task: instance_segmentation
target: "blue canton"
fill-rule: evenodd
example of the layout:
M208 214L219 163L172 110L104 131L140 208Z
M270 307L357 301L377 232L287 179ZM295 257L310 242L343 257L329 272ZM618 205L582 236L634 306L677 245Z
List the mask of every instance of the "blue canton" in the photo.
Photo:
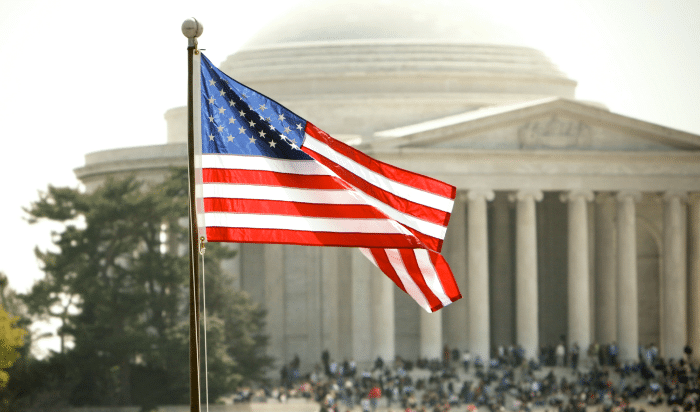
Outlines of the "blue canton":
M270 98L237 82L217 68L202 54L201 59L201 105L202 153L247 155L299 160L313 159L300 150L305 136L306 121Z

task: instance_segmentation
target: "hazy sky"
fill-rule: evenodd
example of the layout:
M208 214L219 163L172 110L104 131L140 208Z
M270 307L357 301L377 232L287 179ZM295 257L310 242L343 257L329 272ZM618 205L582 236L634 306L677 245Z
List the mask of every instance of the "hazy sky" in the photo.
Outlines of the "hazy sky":
M193 15L205 25L200 44L212 61L219 64L272 19L295 5L297 1L259 0L255 2L217 1L137 1L103 2L72 0L0 0L0 135L3 141L0 169L3 192L1 206L3 221L0 243L0 270L9 276L11 287L25 292L41 274L33 254L34 246L49 247L51 228L46 225L29 226L23 219L22 207L28 206L48 184L78 186L73 169L84 164L85 153L128 146L163 144L166 140L164 111L186 103L186 40L180 30L183 20ZM578 81L577 98L605 103L613 112L700 135L700 0L490 0L484 5L503 21L519 30L531 45L545 52L570 78Z

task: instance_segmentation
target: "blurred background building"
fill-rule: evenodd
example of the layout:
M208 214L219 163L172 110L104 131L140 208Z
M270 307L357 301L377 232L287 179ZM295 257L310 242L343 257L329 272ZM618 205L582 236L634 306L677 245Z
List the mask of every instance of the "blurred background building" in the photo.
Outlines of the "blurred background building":
M261 30L244 47L220 64L221 69L241 82L266 94L336 137L380 160L451 183L459 190L443 251L455 274L464 298L432 315L425 312L354 249L245 244L235 246L239 255L226 265L234 282L268 310L269 353L280 366L298 355L307 370L320 362L322 351L328 350L332 359L370 362L377 358L441 358L445 346L487 358L500 346L521 345L529 358L543 345L556 345L561 339L585 349L593 342L618 344L622 360L636 359L639 347L654 343L665 357L681 358L686 343L700 353L700 310L698 295L700 277L700 137L610 112L603 104L576 100L576 81L567 77L543 53L525 44L505 26L458 2L451 8L434 8L427 2L355 1L350 11L337 1L317 0L306 3ZM155 146L122 148L86 154L86 163L74 172L90 191L107 177L134 173L146 180L159 181L172 166L186 166L186 107L177 107L164 114L168 125L167 143Z

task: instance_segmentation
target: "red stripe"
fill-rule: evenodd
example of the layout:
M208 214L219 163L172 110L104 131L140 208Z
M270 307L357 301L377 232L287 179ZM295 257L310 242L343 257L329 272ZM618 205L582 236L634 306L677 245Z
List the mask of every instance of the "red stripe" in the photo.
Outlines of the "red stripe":
M390 179L413 187L421 190L452 199L456 197L456 187L426 176L411 172L402 169L385 163L372 158L357 150L333 138L309 122L307 122L305 132L318 140L323 142L336 151L375 172L385 176Z
M440 303L435 306L432 306L431 308L431 312L435 312L440 309L444 307L445 306L441 303Z
M298 188L321 189L350 189L349 185L336 177L332 176L316 175L302 175L265 171L233 169L212 169L206 168L202 170L204 183L226 183L245 184L269 186L278 186Z
M398 275L391 264L388 258L384 249L378 249L368 249L372 255L380 270L386 275L402 290L407 293L405 288Z
M452 272L446 260L441 254L430 251L428 251L431 261L440 280L446 295L453 302L463 297L462 296L459 290Z
M404 227L412 233L422 242L424 246L422 248L426 249L430 251L440 252L443 244L443 240L424 234L407 226L403 225Z
M204 198L204 208L206 212L223 212L253 214L269 214L293 216L321 217L334 218L349 218L360 219L364 218L381 219L388 219L388 217L372 206L364 205L334 205L302 203L285 201L220 198Z
M302 150L306 153L335 172L339 177L360 190L395 209L423 220L440 225L446 226L449 220L450 213L423 205L398 196L392 193L373 185L365 180L359 177L331 160L308 148L302 146Z
M214 242L268 243L279 244L288 244L312 246L334 246L379 248L390 247L411 248L420 247L414 237L401 235L387 234L341 233L299 231L276 229L234 228L220 227L207 227L207 240Z
M443 306L441 302L428 286L418 264L413 250L407 249L399 249L404 265L408 273L423 293L426 298L429 305L434 312L436 310Z

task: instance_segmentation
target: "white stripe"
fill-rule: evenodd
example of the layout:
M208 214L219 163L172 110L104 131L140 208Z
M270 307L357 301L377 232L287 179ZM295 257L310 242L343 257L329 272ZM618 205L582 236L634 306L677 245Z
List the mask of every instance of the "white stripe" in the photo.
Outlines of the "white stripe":
M424 249L413 249L419 267L427 285L430 289L442 303L444 307L448 305L452 302L447 296L431 260L428 251Z
M315 160L290 160L276 159L259 156L241 155L202 154L202 166L205 168L228 169L256 170L303 175L328 175L335 176L335 174L326 167Z
M206 216L208 227L250 228L261 229L272 229L320 232L387 234L403 234L393 221L385 219L352 219L309 217L280 215L246 214L218 212L207 212Z
M345 189L332 190L328 189L318 189L292 188L281 186L265 186L241 184L213 183L205 183L203 189L204 198L258 199L263 200L271 200L318 204L333 204L366 205L365 200L359 196L353 191Z
M446 234L446 228L447 227L420 219L412 215L404 213L369 195L361 191L357 190L357 194L361 196L368 203L398 222L427 235L443 240Z
M312 150L320 154L371 184L395 195L430 207L450 213L452 211L454 200L418 189L389 179L382 175L367 168L333 149L324 143L307 134L303 146Z
M424 295L420 289L408 273L406 269L400 253L397 249L384 249L390 263L396 272L406 291L416 302L428 312L431 313L432 311L426 297Z

